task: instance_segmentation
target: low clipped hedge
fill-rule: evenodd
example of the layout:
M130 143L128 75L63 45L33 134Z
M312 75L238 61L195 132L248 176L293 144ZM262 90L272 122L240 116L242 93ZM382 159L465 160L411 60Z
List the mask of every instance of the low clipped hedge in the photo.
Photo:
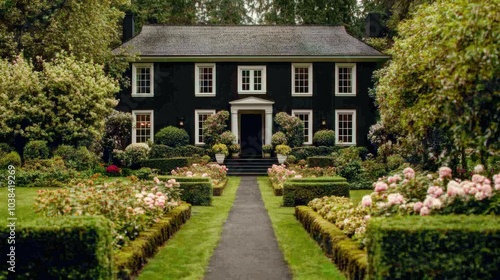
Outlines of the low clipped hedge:
M297 179L289 179L284 183L283 192L283 206L290 206L305 205L310 201L315 198L326 196L333 196L331 195L349 197L349 184L344 178L336 176L338 177L305 178Z
M306 160L308 157L319 156L328 156L332 154L334 152L339 150L339 146L300 146L302 147L298 147L292 148L292 150L291 155L295 156L297 160L302 160L302 159Z
M367 254L364 250L360 249L358 244L349 238L338 228L333 224L323 218L316 212L309 207L305 206L297 206L295 209L295 215L298 221L303 225L305 229L320 246L323 250L332 260L341 271L346 275L348 279L354 279L359 280L364 279L367 274L368 263L367 260Z
M307 163L309 167L330 167L335 166L334 158L330 156L314 156L312 157L308 157L307 159Z
M367 229L368 279L497 279L500 274L500 216L474 216L450 215L448 216L419 216L380 218L374 218L369 221Z
M153 169L157 169L161 174L170 174L170 172L178 167L183 167L188 166L189 162L189 158L187 157L178 157L176 158L162 158L150 159L141 161L141 167L148 167Z
M15 224L15 245L6 243L12 229L4 226L0 227L0 252L8 254L11 246L15 246L15 273L16 279L112 279L113 266L111 225L109 221L102 217L88 216L72 217L42 218ZM5 260L0 265L0 278L9 278L7 269L9 265Z
M181 199L193 205L207 206L211 205L213 194L213 183L209 177L187 177L165 176L158 176L159 179L163 180L174 179L180 183L181 193Z
M182 204L169 212L161 219L150 228L140 233L138 237L123 248L114 257L115 267L114 274L116 279L132 279L142 268L147 261L147 259L153 256L161 245L169 239L191 216L191 204Z

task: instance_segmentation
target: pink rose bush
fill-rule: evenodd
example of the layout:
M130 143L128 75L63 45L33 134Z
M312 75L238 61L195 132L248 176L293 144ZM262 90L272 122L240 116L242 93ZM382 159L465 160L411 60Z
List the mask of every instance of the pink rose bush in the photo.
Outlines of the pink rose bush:
M112 223L115 248L119 248L131 240L135 239L139 233L153 224L165 214L180 203L180 192L179 184L174 180L163 182L156 178L152 181L145 181L126 183L119 180L114 182L96 185L81 183L74 186L53 190L39 190L35 202L36 211L50 217L63 216L101 215L109 219Z
M327 167L323 168L317 167L304 167L300 166L288 167L284 164L278 165L274 164L271 168L268 168L268 176L274 188L283 188L283 184L290 178L306 178L315 177L332 176L336 175L334 167Z
M224 165L220 165L216 163L200 164L195 163L190 166L176 169L171 171L172 176L189 177L211 177L212 181L215 186L220 186L226 184L227 180L227 174L228 168Z

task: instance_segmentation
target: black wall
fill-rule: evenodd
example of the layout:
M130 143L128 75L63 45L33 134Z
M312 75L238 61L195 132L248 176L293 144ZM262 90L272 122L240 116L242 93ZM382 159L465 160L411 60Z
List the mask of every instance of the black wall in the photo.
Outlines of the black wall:
M321 119L325 118L329 129L335 129L335 109L357 109L357 144L366 147L369 143L366 138L369 128L376 120L376 111L372 100L368 95L368 89L373 87L372 74L377 67L377 63L357 63L357 95L353 97L335 97L334 92L335 82L334 78L335 66L334 62L313 63L313 97L291 97L291 62L253 63L240 63L232 62L216 63L216 97L195 97L195 68L194 63L154 63L154 71L155 75L154 86L155 96L147 98L131 98L131 88L124 89L121 93L118 109L122 111L143 110L154 110L154 125L155 133L165 126L177 124L177 118L181 117L185 118L185 126L194 144L194 110L200 109L230 110L230 101L251 96L247 94L238 96L237 89L237 65L266 65L267 77L267 94L254 96L275 101L274 108L275 113L283 111L290 113L292 109L313 109L313 131L319 130ZM131 69L125 74L131 77Z

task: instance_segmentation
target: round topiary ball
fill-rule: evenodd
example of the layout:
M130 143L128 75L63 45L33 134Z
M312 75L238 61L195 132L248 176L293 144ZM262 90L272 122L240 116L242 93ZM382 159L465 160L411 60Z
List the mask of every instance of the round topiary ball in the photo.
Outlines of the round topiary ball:
M158 144L166 145L171 147L175 147L184 146L189 144L189 136L186 130L172 126L168 126L160 130L155 136L155 143Z
M317 146L334 146L335 144L335 132L332 130L320 130L315 133L313 137L313 143Z
M286 136L283 132L279 131L272 135L271 140L271 144L275 147L279 145L285 145L287 144L287 140Z

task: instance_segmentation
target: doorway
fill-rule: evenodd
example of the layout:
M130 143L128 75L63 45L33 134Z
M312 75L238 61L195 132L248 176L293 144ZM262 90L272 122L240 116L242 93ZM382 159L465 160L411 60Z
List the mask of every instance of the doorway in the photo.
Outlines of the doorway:
M241 156L244 157L256 157L260 158L262 155L262 132L263 124L262 126L263 119L262 114L241 114L240 118L241 136L240 134Z

